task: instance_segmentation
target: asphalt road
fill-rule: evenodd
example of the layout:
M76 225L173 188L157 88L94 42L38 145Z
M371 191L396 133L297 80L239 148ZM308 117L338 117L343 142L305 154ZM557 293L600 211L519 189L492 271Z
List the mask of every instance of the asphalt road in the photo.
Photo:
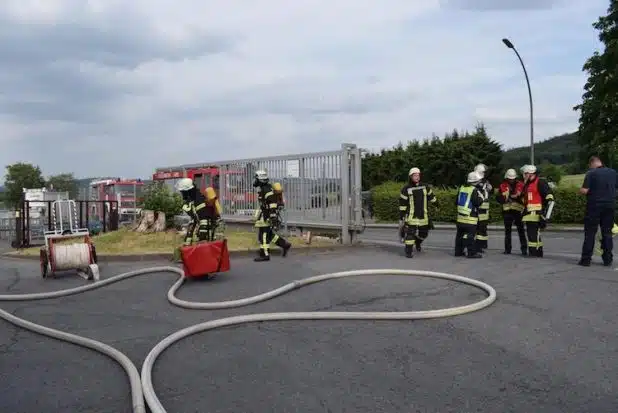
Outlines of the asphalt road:
M496 288L499 300L486 310L447 319L401 322L312 321L263 323L228 328L190 337L166 351L155 367L154 383L169 413L358 412L510 412L579 413L618 411L618 305L618 272L598 265L581 269L565 258L529 259L490 252L482 261L456 258L444 251L429 250L408 261L395 251L367 247L351 252L337 252L313 256L298 255L257 265L250 258L233 260L233 270L210 282L191 282L180 291L180 298L203 301L232 299L263 292L291 280L334 271L369 268L412 268L456 273L486 281ZM423 278L373 277L339 280L301 289L275 300L235 310L208 311L182 310L169 305L165 296L174 276L156 274L126 281L76 296L35 302L0 303L1 307L36 323L102 340L126 353L139 367L149 350L166 335L197 322L233 315L272 311L369 310L394 311L435 309L472 303L484 297L482 292L458 284ZM101 354L36 335L0 322L0 411L15 413L131 412L127 381L121 369ZM4 295L67 288L85 283L78 276L41 280L35 262L1 259L0 289ZM152 263L103 265L103 278Z
M544 252L552 254L580 254L583 241L583 233L575 232L543 232L542 239L544 243ZM431 231L424 245L448 249L454 248L454 244L455 230L446 230L440 229ZM399 241L397 229L383 229L367 228L360 238L362 240L392 241L397 242ZM489 250L500 251L504 251L504 232L495 230L489 232ZM513 252L519 253L519 239L515 230L512 237L513 247Z

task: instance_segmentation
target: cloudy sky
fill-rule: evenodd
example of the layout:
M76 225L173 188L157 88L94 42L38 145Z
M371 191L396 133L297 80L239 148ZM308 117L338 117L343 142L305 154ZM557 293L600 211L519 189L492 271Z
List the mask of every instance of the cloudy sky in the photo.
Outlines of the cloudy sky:
M0 165L21 161L39 164L46 175L73 171L78 177L107 175L147 177L158 166L336 149L346 141L371 150L455 129L471 128L481 120L495 138L507 147L525 145L528 138L528 101L523 75L515 54L501 43L503 37L511 38L527 63L535 102L537 140L575 130L578 116L571 108L579 102L585 77L580 66L599 44L591 24L606 11L608 0L302 0L292 1L270 0L88 0L3 0L0 10Z

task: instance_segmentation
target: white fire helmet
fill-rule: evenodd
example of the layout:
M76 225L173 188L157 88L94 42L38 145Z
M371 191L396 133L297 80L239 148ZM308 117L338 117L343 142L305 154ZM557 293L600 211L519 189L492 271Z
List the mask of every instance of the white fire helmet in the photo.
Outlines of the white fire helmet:
M517 178L517 174L515 170L516 169L508 169L505 174L504 178L507 179L513 180Z
M182 192L183 191L187 191L195 187L192 179L190 178L182 178L175 185L177 190Z
M478 172L474 171L468 174L467 181L468 183L473 184L478 183L482 178L480 174Z
M407 175L412 176L414 174L420 174L421 172L419 168L415 167L414 167L409 170L409 174Z
M524 165L522 168L522 173L527 174L536 174L537 170L536 166L532 165Z

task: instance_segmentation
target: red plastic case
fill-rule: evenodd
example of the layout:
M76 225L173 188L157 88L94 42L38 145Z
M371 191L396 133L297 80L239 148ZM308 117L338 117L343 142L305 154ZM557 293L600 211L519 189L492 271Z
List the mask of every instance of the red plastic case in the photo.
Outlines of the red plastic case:
M180 249L184 268L185 276L190 277L204 277L216 273L226 272L230 270L230 264L229 251L227 245L227 240L220 240L216 241L198 243L194 245L184 246Z

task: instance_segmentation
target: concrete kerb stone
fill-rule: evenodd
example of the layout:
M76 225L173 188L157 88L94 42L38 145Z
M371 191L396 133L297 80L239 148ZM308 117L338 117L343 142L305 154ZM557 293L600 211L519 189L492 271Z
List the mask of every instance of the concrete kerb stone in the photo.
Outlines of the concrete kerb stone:
M555 227L551 225L548 225L544 232L583 232L583 227L571 226L559 227ZM370 229L397 229L399 224L385 223L382 224L378 223L376 224L366 224L365 228ZM455 230L456 226L453 224L435 224L434 227L435 230ZM487 230L494 231L504 232L504 227L500 225L489 225Z
M360 242L367 247L376 247L391 252L403 254L403 244L394 241L376 240L367 239ZM544 258L557 259L555 258L564 259L571 259L576 260L580 258L579 254L546 252L544 254ZM423 246L423 250L427 250L453 252L455 247L437 246ZM498 253L502 251L501 249L494 249L491 248L487 251L491 251ZM496 256L503 256L502 254ZM519 254L512 254L516 256Z
M164 260L169 261L173 261L173 253L148 253L146 254L122 255L109 255L101 254L97 256L98 262L148 262ZM324 254L324 253L344 251L362 246L361 244L357 244L350 246L337 245L329 246L311 247L293 248L292 251L295 255L301 254L305 255L314 254ZM8 252L0 255L3 258L24 260L39 261L39 255L20 255L13 252ZM236 251L230 251L230 258L243 257L249 257L257 254L256 250L238 250Z

